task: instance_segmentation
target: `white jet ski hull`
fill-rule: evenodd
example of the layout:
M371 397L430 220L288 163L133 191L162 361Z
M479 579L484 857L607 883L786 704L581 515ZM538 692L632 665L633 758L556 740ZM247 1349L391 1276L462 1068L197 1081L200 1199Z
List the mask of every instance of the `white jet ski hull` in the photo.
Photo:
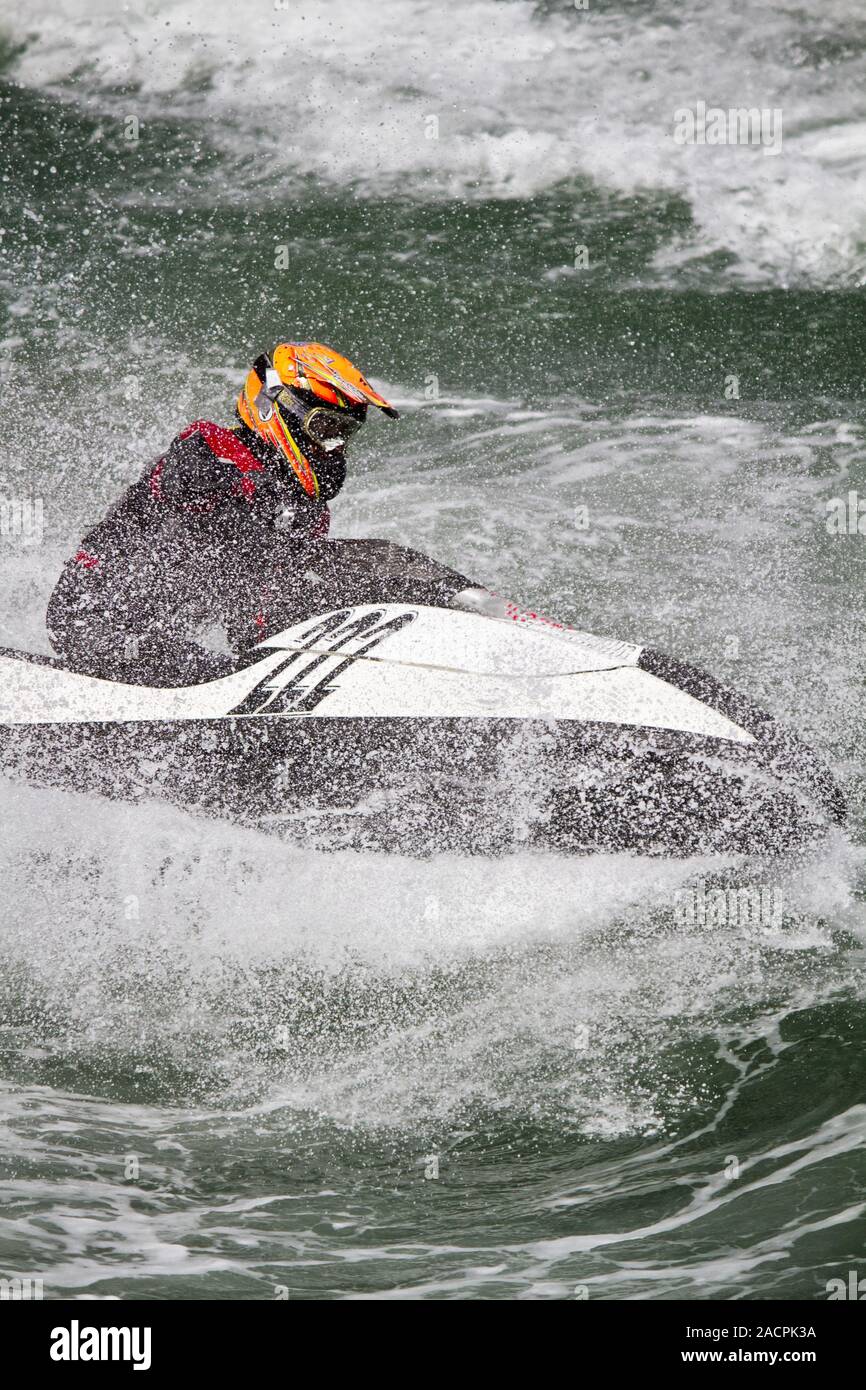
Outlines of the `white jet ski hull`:
M155 796L205 813L273 830L322 849L350 845L424 855L438 850L498 854L520 844L580 852L603 849L663 853L784 851L817 837L844 814L839 790L811 752L743 698L722 689L712 678L634 645L581 633L523 615L516 621L420 604L364 603L322 612L263 642L237 671L218 680L183 688L158 688L101 680L22 653L0 654L0 769L32 780L132 800Z

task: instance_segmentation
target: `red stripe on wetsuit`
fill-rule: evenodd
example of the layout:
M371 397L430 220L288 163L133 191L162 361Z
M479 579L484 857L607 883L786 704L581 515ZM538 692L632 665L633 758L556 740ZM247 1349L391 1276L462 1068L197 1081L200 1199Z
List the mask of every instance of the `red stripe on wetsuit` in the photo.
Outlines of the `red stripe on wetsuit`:
M197 420L178 434L178 440L185 440L196 433L200 434L216 458L224 459L234 464L241 475L238 486L238 493L251 502L255 496L255 482L250 473L263 471L263 466L231 430L205 420ZM163 501L161 479L164 461L160 459L152 470L149 481L152 495L156 501ZM206 512L212 510L219 499L213 498L201 503L189 503L184 506L185 511Z

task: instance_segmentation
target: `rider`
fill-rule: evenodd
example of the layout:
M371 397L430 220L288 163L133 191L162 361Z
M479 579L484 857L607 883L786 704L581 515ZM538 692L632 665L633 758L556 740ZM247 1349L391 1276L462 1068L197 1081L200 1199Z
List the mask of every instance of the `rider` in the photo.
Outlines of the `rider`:
M344 485L347 443L360 428L372 403L393 419L398 413L347 359L319 342L282 342L255 360L236 403L237 424L229 429L201 419L188 426L84 538L76 554L67 563L48 605L47 624L53 647L70 665L88 674L134 682L186 684L226 675L237 665L228 654L204 646L202 634L219 624L235 652L265 638L275 619L276 607L302 588L311 557L329 531L329 503Z

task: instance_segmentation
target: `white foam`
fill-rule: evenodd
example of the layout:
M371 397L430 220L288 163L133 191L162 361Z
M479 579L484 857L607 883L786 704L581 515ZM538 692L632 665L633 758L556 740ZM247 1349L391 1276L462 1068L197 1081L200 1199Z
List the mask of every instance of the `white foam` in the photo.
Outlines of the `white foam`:
M832 933L860 922L849 885L862 860L841 838L801 868L783 873L788 934L743 926L687 931L673 927L678 888L725 866L718 860L648 861L621 855L582 859L523 854L493 861L442 856L421 863L384 855L303 852L278 840L155 805L117 806L73 794L2 783L4 900L0 941L9 1063L20 1048L23 1071L54 1053L94 1061L118 1058L177 1089L177 1067L230 1102L313 1112L342 1124L409 1127L451 1121L471 1107L506 1106L598 1134L654 1131L695 1098L679 1081L672 1092L661 1060L676 1037L713 1031L728 1005L741 1009L798 995L797 956L823 948L825 972L809 974L808 999L817 999L838 980ZM823 921L802 926L798 918L818 908Z
M257 10L249 23L240 21L234 0L212 0L205 13L183 0L119 7L109 0L32 0L18 20L7 16L4 26L26 49L16 62L16 76L26 84L61 92L119 120L126 114L190 122L239 163L236 177L255 198L257 185L272 191L282 176L312 174L320 183L429 196L528 197L574 178L589 178L602 190L628 195L642 189L683 195L696 223L687 239L661 247L656 264L661 273L721 250L736 258L726 273L757 283L863 281L866 219L866 149L860 56L864 41L847 0L826 0L817 11L752 3L734 21L728 11L685 0L670 14L565 9L542 16L528 0L470 0L455 9L409 0L354 0L336 13L329 4ZM760 148L678 145L673 140L674 111L700 99L717 106L778 108L783 112L784 148L771 159ZM829 75L819 49L830 38L839 51ZM562 247L563 265L570 264L574 248ZM439 138L426 138L435 119Z

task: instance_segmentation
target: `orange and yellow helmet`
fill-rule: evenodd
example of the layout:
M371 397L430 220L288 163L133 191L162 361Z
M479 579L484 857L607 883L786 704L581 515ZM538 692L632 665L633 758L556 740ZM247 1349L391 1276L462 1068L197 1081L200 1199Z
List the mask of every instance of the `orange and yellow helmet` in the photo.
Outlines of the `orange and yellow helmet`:
M242 422L283 455L306 496L326 501L337 493L345 477L345 451L349 439L363 424L369 404L375 405L391 418L398 418L398 413L371 385L348 359L321 343L279 342L271 354L261 354L251 368L237 402L237 413Z

